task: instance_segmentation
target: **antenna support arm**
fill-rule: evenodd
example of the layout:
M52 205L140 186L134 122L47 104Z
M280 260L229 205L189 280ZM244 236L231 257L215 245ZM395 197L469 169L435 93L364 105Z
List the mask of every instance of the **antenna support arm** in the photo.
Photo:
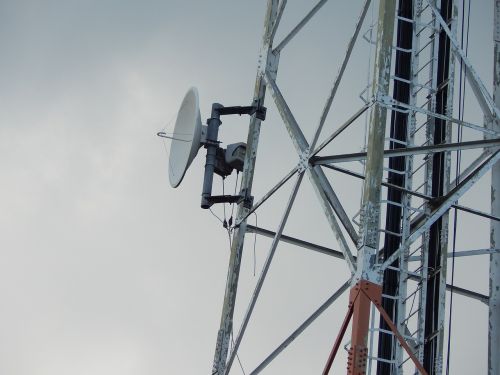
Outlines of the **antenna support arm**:
M251 116L255 114L257 118L263 121L265 120L267 108L258 104L251 106L236 106L222 107L217 109L220 116L225 115L236 115L234 114L241 115L246 114Z
M246 206L251 205L251 198L238 196L233 197L225 196L216 196L212 197L212 191L213 177L217 164L217 151L219 147L218 134L219 127L221 123L220 117L226 115L241 115L246 114L251 116L255 115L256 118L262 121L265 120L267 108L261 105L259 101L255 101L253 106L232 106L226 107L218 103L212 104L211 116L207 121L207 131L206 140L203 145L207 150L204 177L201 203L201 207L205 209L209 208L215 203L220 203L227 202L231 203L244 201Z

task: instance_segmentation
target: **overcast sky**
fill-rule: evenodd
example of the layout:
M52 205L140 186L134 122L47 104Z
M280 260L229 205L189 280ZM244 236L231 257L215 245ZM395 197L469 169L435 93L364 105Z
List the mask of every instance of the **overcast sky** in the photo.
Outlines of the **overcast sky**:
M199 87L202 119L206 119L213 101L229 105L249 105L252 98L266 1L99 0L0 1L0 375L105 375L208 374L211 368L222 304L229 252L227 234L215 217L199 208L204 154L201 150L180 187L172 190L168 182L168 145L154 135L162 129L171 130L178 106L190 85ZM280 245L239 353L243 366L248 373L349 276L344 262L288 245ZM282 54L278 81L306 135L310 138L362 3L331 0ZM263 373L274 374L318 373L323 367L348 303L345 295ZM456 312L453 373L486 372L486 305L457 298L458 306L469 306ZM254 191L256 199L287 173L297 160L291 142L271 102L263 128ZM310 186L305 178L285 233L338 249ZM360 42L324 132L331 131L362 105L357 96L367 82L369 43ZM492 56L492 1L473 3L470 55L487 87L491 88ZM258 237L254 250L254 237L247 235L235 321L237 330L257 277L253 275L254 261L258 274L271 241ZM487 258L456 266L459 284L487 294ZM289 185L259 212L258 225L275 230L290 189ZM225 118L220 135L224 144L246 140L248 118ZM347 179L333 185L352 216L359 207L360 182ZM290 0L276 40L288 32L315 2ZM476 243L463 232L458 250L488 247L488 226L484 222L476 227ZM361 125L335 145L335 151L357 151L364 145ZM468 314L478 314L478 325L464 325ZM478 207L488 212L488 201L471 200ZM345 356L342 352L335 369L345 369ZM487 181L474 194L488 194ZM481 122L481 117L471 108L471 121ZM234 188L234 179L227 179L226 192ZM220 191L220 179L215 179L215 191ZM215 207L215 214L223 216L222 207ZM371 9L364 30L373 18ZM236 363L232 372L240 373Z

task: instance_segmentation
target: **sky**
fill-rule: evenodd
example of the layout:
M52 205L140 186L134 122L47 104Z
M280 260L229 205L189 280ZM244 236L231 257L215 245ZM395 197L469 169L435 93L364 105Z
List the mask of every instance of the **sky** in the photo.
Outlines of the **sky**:
M215 216L199 208L204 157L201 149L179 188L173 190L168 183L168 144L155 136L159 130L171 131L178 107L188 87L198 86L202 119L207 119L212 102L228 105L249 105L252 100L266 1L101 0L35 1L22 0L14 2L0 1L0 212L0 373L7 375L115 375L198 374L210 372L222 305L229 251L228 236ZM280 244L239 352L242 366L248 373L350 276L344 262L289 245ZM281 54L278 82L307 138L311 137L362 3L331 0ZM262 373L277 374L317 373L322 369L346 309L346 294ZM456 296L452 373L486 372L486 306ZM268 117L263 124L253 195L258 199L296 164L296 154L273 104L268 100ZM373 46L359 41L325 128L326 135L363 104L356 96L364 89L371 66L368 58ZM308 181L304 180L284 233L338 249ZM492 1L472 4L470 57L488 89L492 80ZM234 326L238 328L271 240L247 235ZM457 264L456 283L487 294L487 262L483 258ZM291 187L290 183L249 221L273 231L277 226ZM488 247L488 224L464 217L463 226L474 225L476 236L459 231L459 250ZM352 217L359 207L360 182L338 178L333 185ZM310 2L290 0L275 40L281 40L312 6ZM219 138L226 144L246 140L248 118L224 118ZM356 152L363 146L363 121L328 150L335 152ZM488 212L488 178L463 202ZM481 117L471 99L469 120L481 123ZM341 353L334 369L345 369L345 353ZM226 192L234 189L234 175L226 180ZM472 315L479 317L476 325L464 324ZM223 207L214 207L214 214L223 218ZM368 24L376 13L372 5L367 17ZM221 192L221 180L215 179L214 190ZM236 363L232 373L242 373Z

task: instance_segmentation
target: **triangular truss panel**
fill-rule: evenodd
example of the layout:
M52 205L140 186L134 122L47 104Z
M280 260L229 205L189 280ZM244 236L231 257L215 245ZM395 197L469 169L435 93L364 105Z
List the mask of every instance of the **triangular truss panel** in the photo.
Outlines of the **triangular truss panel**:
M500 203L492 196L473 197L487 202L479 206L461 204L461 197L471 194L491 175L493 189L500 188L499 115L497 87L492 95L466 54L457 4L452 0L401 0L359 1L359 10L350 30L332 28L330 32L346 34L344 47L337 47L338 65L328 74L329 88L316 116L311 116L311 109L300 112L301 96L306 97L307 76L314 73L307 66L295 68L296 80L280 76L278 67L286 64L287 50L321 11L325 11L326 0L318 1L288 33L279 27L287 15L287 0L268 0L254 94L255 102L266 105L275 126L282 126L289 143L285 159L282 150L274 150L282 160L291 161L292 168L278 175L271 161L259 159L259 139L269 132L255 115L250 122L240 195L249 196L261 168L276 181L266 181L269 191L254 198L252 207L240 204L233 229L232 246L220 328L217 337L212 374L236 373L234 363L279 245L283 243L319 253L344 265L348 277L331 286L331 295L253 369L252 374L260 373L324 312L350 291L344 323L338 327L337 341L332 335L331 348L317 348L325 353L323 374L328 373L339 350L346 353L348 374L443 374L446 370L454 338L449 323L455 295L455 304L487 304L491 315L480 320L486 325L489 318L489 334L480 347L489 347L488 366L491 375L500 373L500 367L496 353L500 351L498 318L499 254L495 244L499 235ZM245 234L269 237L271 241L249 301L237 301L247 305L237 327L232 327ZM302 217L308 224L319 220L327 224L327 245L315 243L314 236L302 239L285 229L298 195L304 194L304 184L321 208L317 217ZM455 279L454 264L478 256L490 259L490 293L479 292ZM482 238L477 248L461 248L455 241L466 233L474 234L474 228L460 226L461 222L491 228L491 238ZM480 111L482 117L474 121L464 120L464 95L466 87L469 103ZM253 212L274 212L275 220L261 220L274 228L259 226L251 219ZM280 208L264 211L274 195L284 191L288 190ZM362 55L366 70L358 69Z

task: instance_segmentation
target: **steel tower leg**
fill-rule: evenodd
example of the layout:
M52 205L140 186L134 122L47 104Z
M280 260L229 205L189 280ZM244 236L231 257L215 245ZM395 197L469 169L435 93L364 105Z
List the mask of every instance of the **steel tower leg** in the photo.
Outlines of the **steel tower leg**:
M489 321L488 344L488 365L489 375L496 375L500 374L500 357L498 353L500 352L500 254L490 254L489 294ZM496 0L494 6L494 71L493 94L496 106L500 108L500 1ZM492 167L491 188L491 212L494 216L500 214L500 198L497 196L500 191L500 163L498 162ZM500 247L500 223L495 221L490 221L490 247L494 249ZM497 119L492 125L497 132L500 127Z
M379 243L380 212L381 196L381 186L383 174L385 133L387 114L387 108L375 103L371 115L367 149L366 168L366 175L363 190L363 198L361 214L361 225L359 237L356 280L364 279L381 284L379 273L374 271ZM395 0L380 0L376 55L373 91L373 96L378 99L387 96L389 92L391 66L392 44L394 29L395 7Z
M246 220L242 220L239 226L234 232L228 269L224 299L221 317L220 328L218 332L212 370L211 374L223 375L226 370L226 360L233 327L233 316L237 291L241 259L246 228ZM262 77L266 70L276 74L279 58L272 53L272 44L277 16L278 0L268 0L263 39L259 60L259 66L257 74L254 95L254 101L263 105L266 87ZM246 197L250 197L253 179L256 156L260 131L260 120L253 115L251 119L248 134L246 154L240 193ZM245 217L249 209L240 203L237 213L237 221Z
M381 276L375 268L377 261L380 234L379 230L380 226L381 186L383 176L385 131L388 109L376 102L371 113L367 150L366 169L366 177L363 188L363 198L361 212L361 224L358 248L357 268L353 282L364 280L381 286ZM379 15L377 29L377 43L375 57L375 64L373 90L373 97L379 100L387 96L389 92L391 73L392 49L396 4L396 0L381 0L379 6ZM366 373L367 342L369 326L368 322L370 314L370 303L362 298L353 310L352 322L351 347L349 351L349 359L348 374L354 374Z

